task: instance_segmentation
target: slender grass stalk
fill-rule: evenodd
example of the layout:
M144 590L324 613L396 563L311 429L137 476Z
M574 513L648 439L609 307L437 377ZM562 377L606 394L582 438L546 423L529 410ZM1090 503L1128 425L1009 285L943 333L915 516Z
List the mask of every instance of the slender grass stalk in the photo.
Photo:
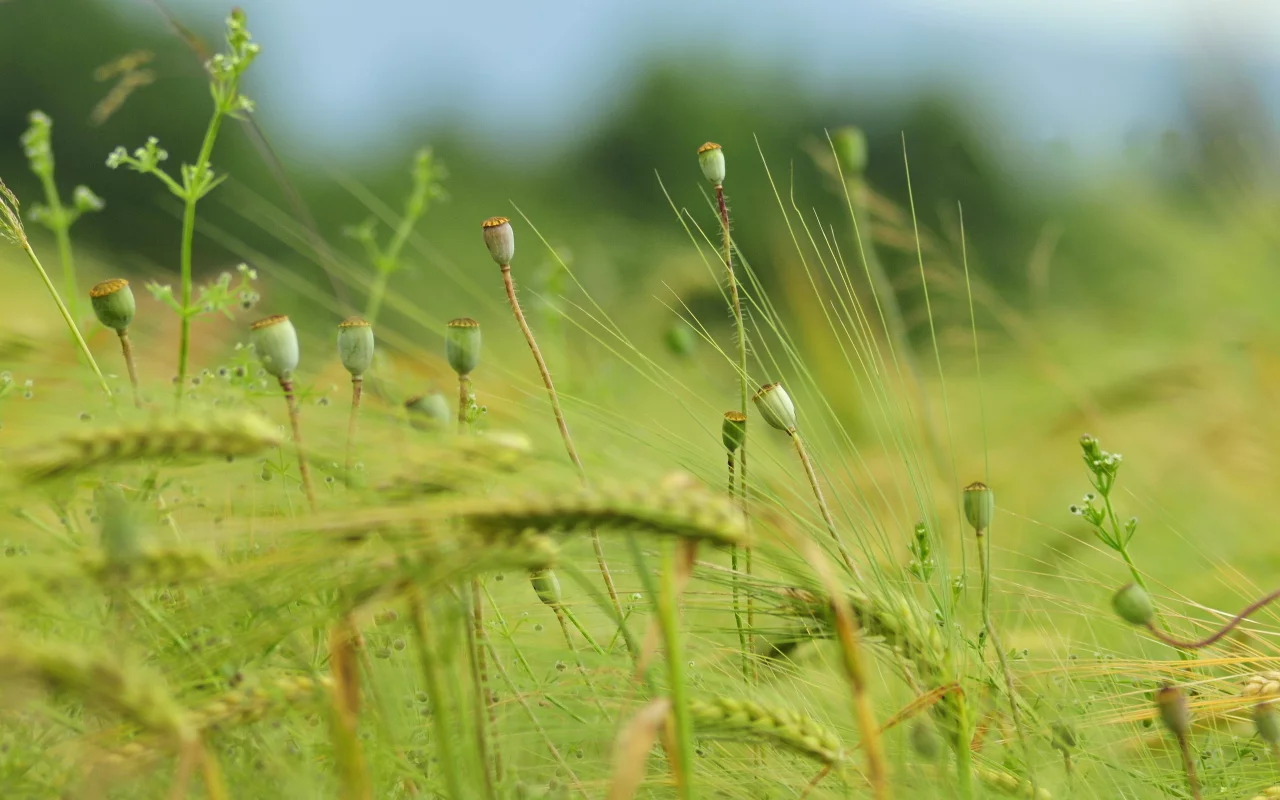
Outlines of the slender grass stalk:
M81 334L75 321L41 263L26 235L19 212L20 206L17 199L4 183L0 180L0 237L9 238L22 248L35 268L59 311L79 350L86 360L108 398L114 398L111 389Z
M502 762L498 732L497 710L492 698L486 654L490 646L484 620L482 583L479 579L472 579L471 587L473 635L475 640L476 684L477 704L483 715L478 724L478 736L480 740L480 752L487 772L491 756L493 773L491 778L486 774L486 779L490 784L502 782Z
M683 800L692 800L697 794L694 788L694 767L693 724L689 709L689 700L685 683L683 645L680 634L676 579L678 569L677 558L674 554L667 558L666 567L663 571L659 601L659 615L666 651L666 659L675 731L676 744L673 761L673 768L679 797Z
M553 413L569 458L574 465L583 484L587 484L586 473L567 425L551 375L534 336L519 303L511 273L510 261L514 254L514 234L506 217L493 217L482 223L486 242L495 261L499 264L509 304L538 368L552 407ZM594 528L591 532L593 548L606 589L619 617L623 616L622 609L598 533Z
M445 691L438 667L439 656L434 645L426 610L420 591L415 588L410 591L409 596L411 623L415 634L423 680L430 703L434 737L440 753L440 762L450 797L458 799L471 796L464 792L454 745L454 732L448 718Z
M330 629L329 642L330 669L333 681L332 692L333 709L331 727L337 764L341 775L344 797L348 800L371 800L373 795L366 764L358 734L359 704L359 678L355 646L357 632L350 617L343 617Z
M423 148L415 154L413 170L413 185L400 220L385 250L380 249L375 240L372 225L357 227L353 232L354 237L362 242L376 269L376 274L369 293L365 315L371 325L376 323L384 300L390 276L401 268L401 254L415 227L425 214L432 200L443 196L443 189L438 180L444 176L444 171L437 163L430 148Z
M54 233L62 269L64 288L68 301L70 313L74 319L79 319L77 277L69 231L70 225L66 221L68 212L63 205L51 172L47 174L41 173L40 178L52 218L61 221L51 226Z
M747 421L745 413L738 411L725 412L722 423L722 443L726 450L728 478L727 493L731 502L737 498L736 475L736 457L745 441ZM752 680L752 663L751 656L753 651L752 634L744 625L741 604L741 590L739 572L739 547L733 546L730 550L732 574L732 601L742 660L743 677L749 684ZM744 527L746 522L746 517L744 513ZM748 595L748 604L752 600Z
M297 455L301 480L311 509L314 513L317 507L314 490L310 472L310 468L306 455L301 432L299 411L292 380L280 378L279 383L284 393L288 409Z
M180 331L177 380L175 390L175 401L180 406L185 392L189 355L191 323L197 311L192 305L193 283L193 250L197 205L202 195L193 190L185 193L180 250ZM202 176L209 172L212 153L225 113L219 105L215 104L215 111L207 128L194 168L194 174Z

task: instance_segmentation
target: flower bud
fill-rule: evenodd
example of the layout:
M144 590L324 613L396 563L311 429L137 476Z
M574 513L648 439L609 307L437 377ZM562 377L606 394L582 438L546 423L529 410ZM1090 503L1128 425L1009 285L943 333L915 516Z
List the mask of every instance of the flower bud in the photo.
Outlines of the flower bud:
M926 717L918 720L911 727L909 738L912 749L926 761L933 762L937 760L941 753L941 741L931 722Z
M963 506L966 519L973 528L978 531L984 531L989 528L994 514L994 495L991 489L985 484L981 482L974 482L963 489Z
M481 326L476 320L468 318L458 318L447 322L446 343L446 355L449 364L459 376L469 375L479 363L481 351Z
M697 152L699 163L703 173L707 180L715 186L722 186L726 172L723 150L720 145L712 142L707 142L700 147Z
M410 418L410 423L419 430L437 429L449 425L454 419L448 400L440 392L434 392L429 394L416 396L409 399L404 404Z
M494 261L501 266L509 266L514 255L514 232L507 217L496 216L485 220L482 224L482 229L485 243Z
M1139 585L1135 583L1130 583L1117 591L1112 600L1113 608L1120 617L1131 624L1144 626L1150 624L1155 615L1155 610L1149 594Z
M337 340L338 350L341 362L355 380L361 378L372 365L375 347L375 337L370 323L360 316L351 316L339 323Z
M838 130L833 137L834 150L843 176L847 178L862 175L865 171L867 164L867 142L865 134L861 129L854 126L847 126Z
M797 425L794 406L786 391L779 382L762 386L758 392L753 396L753 401L761 416L770 426L790 434L795 432Z
M136 302L127 280L117 278L101 282L92 287L89 294L95 315L103 325L118 332L126 329L132 322L136 309Z
M722 425L722 439L725 449L731 454L740 449L745 441L747 421L746 415L738 411L726 411L724 415Z
M1179 688L1171 685L1166 685L1157 690L1155 698L1157 707L1161 721L1169 731L1178 737L1186 736L1190 731L1190 719L1188 706L1185 696Z
M531 573L530 578L534 590L541 602L550 607L556 608L562 604L562 596L560 584L556 575L552 569L544 569Z
M1277 712L1274 702L1262 702L1254 706L1253 715L1256 731L1261 739L1271 745L1280 744L1280 712Z
M299 363L300 357L299 345L296 330L286 315L274 315L253 323L251 327L251 337L260 361L267 372L282 381L288 380Z

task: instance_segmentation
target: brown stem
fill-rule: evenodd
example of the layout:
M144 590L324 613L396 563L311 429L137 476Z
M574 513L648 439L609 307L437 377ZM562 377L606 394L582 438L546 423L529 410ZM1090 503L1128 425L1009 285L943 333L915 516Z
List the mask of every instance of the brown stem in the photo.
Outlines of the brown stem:
M306 457L301 434L299 414L293 384L290 379L281 378L279 382L285 395L298 457L300 476L312 511L316 511L316 501L310 474L310 469Z
M467 417L468 401L471 382L468 374L460 374L458 377L459 384L458 407L457 417L458 425L458 432L461 434L466 433L468 428Z
M1180 734L1178 738L1181 755L1188 782L1189 787L1193 800L1201 800L1201 794L1199 784L1191 751L1189 737L1184 734Z
M828 507L815 471L808 455L801 436L797 431L793 430L789 433L805 472L831 537L836 544L844 563L854 577L860 579L860 573L853 560L851 554L838 535L834 520Z
M346 451L344 469L348 484L350 480L352 466L352 460L357 428L359 409L362 396L362 387L363 381L362 377L354 376L352 380L352 399L347 432Z
M142 404L139 392L139 383L131 343L126 328L121 328L118 332L123 355L131 383L135 407L141 408Z
M560 433L570 460L575 465L582 483L586 484L585 471L567 426L551 376L534 336L521 309L510 272L510 265L502 265L501 270L508 299L514 315L523 333L540 373L549 398ZM591 535L594 552L608 593L619 619L623 619L623 613L597 531L592 528Z
M1192 641L1183 641L1172 637L1157 628L1154 621L1149 621L1145 627L1159 640L1176 648L1187 650L1199 649L1212 645L1232 631L1253 613L1274 601L1280 597L1280 588L1252 603L1240 612L1214 633L1204 639Z

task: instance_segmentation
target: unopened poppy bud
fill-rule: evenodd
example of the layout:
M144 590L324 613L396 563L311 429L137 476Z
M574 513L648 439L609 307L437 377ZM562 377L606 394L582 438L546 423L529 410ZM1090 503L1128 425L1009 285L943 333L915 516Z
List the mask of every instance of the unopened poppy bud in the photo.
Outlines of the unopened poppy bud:
M1155 609L1149 594L1139 584L1131 583L1117 591L1112 600L1113 608L1120 617L1130 624L1144 626L1150 624L1155 615Z
M740 449L745 441L747 421L746 415L738 411L728 411L724 413L722 425L722 439L725 449L731 454Z
M351 316L339 323L337 343L341 362L354 379L362 378L365 372L371 367L375 349L375 337L370 323L361 317Z
M299 344L296 330L286 315L275 315L253 323L251 327L251 338L264 369L281 381L288 380L298 365L300 358Z
M514 232L507 217L496 216L485 220L482 224L482 229L485 243L493 259L501 266L509 266L514 256Z
M858 176L865 172L868 158L867 153L867 141L864 133L860 128L849 126L838 130L833 137L834 148L841 172L846 177Z
M116 278L96 284L89 292L92 306L96 316L103 325L118 332L127 329L134 317L136 310L136 301L127 280Z
M1051 724L1051 732L1052 736L1051 743L1052 747L1063 752L1068 752L1074 749L1077 745L1077 738L1073 727L1064 721L1056 721Z
M1273 702L1262 702L1254 706L1253 715L1256 731L1261 739L1271 745L1280 744L1280 715Z
M797 426L794 406L786 391L779 382L762 386L758 392L753 396L753 401L761 416L770 426L788 433L794 433Z
M1157 690L1155 699L1161 721L1169 731L1178 737L1186 736L1190 731L1190 718L1188 706L1185 696L1179 688L1170 685L1166 685Z
M963 488L963 506L966 519L975 530L984 531L990 527L994 513L994 493L985 483L975 482Z
M95 502L101 523L100 541L108 563L119 566L135 561L141 553L138 516L119 485L114 483L103 483L95 491Z
M447 323L446 342L446 354L448 362L457 374L461 376L469 375L478 365L481 352L481 326L476 320L468 318L456 318Z
M556 608L562 604L562 596L560 584L556 575L552 569L544 569L531 573L530 579L534 590L541 602L550 607Z
M697 152L699 163L703 173L709 182L715 186L722 186L726 173L724 153L720 145L712 142L707 142L700 147Z
M912 725L909 738L912 749L925 760L931 762L936 761L941 753L941 741L931 722L926 719L919 719Z
M405 407L409 415L411 424L416 428L423 430L443 427L453 421L453 413L450 408L448 400L440 392L434 392L429 394L416 396L411 398L405 402Z

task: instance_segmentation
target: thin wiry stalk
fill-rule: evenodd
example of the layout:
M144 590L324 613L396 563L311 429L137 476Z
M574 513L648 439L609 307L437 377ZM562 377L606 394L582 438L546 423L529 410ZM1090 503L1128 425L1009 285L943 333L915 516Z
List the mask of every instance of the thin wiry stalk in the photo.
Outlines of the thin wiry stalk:
M64 288L71 313L74 319L79 319L77 280L69 229L70 221L56 185L52 171L43 171L38 172L49 208L50 218L56 223L51 226L54 232L63 274Z
M1004 681L1012 718L1024 759L1027 776L1034 792L1037 785L1030 748L1020 716L1019 705L1007 656L996 628L993 623L990 608L990 585L991 581L990 560L990 538L987 529L979 528L974 530L978 541L979 558L982 577L982 598L983 624L996 652Z
M1189 737L1184 733L1179 733L1178 738L1179 748L1191 795L1194 800L1201 800L1202 796L1196 771L1194 758L1191 750Z
M352 377L352 398L348 424L344 465L344 473L350 483L353 460L354 446L357 430L359 411L362 395L363 377Z
M731 224L722 184L717 184L715 190L722 231L722 250L735 325L738 350L738 363L740 403L739 411L746 416L750 394L747 367L747 341L738 283L733 266ZM745 431L738 449L737 468L740 500L745 524L749 522L746 438ZM748 621L747 634L742 648L745 655L752 652L754 636L754 599L749 593L746 600ZM746 576L750 577L752 565L751 549L748 545L745 555ZM735 574L733 590L736 610L739 589L736 563L733 564ZM746 676L750 682L749 656L745 656L744 667ZM730 455L730 492L731 496L734 465ZM737 554L735 549L733 553L735 560ZM738 627L741 634L741 620Z
M316 501L310 474L310 469L306 456L301 434L299 413L293 384L291 380L281 378L280 385L284 392L286 400L294 438L302 483L312 511L316 511Z
M834 520L827 504L811 460L803 443L803 439L797 431L790 431L789 433L818 505L831 537L836 544L843 561L850 573L856 578L861 578L860 573L848 549L838 535Z
M123 357L125 361L131 384L135 406L140 409L142 405L139 389L139 382L131 342L128 335L127 328L123 328L118 331Z
M483 614L479 581L473 578L471 582L470 609L471 624L467 630L469 661L474 691L475 728L477 751L480 762L486 797L492 800L496 798L494 776L490 769L490 732L488 721L491 710L487 698L488 692L484 649Z
M550 373L531 329L520 306L511 274L510 264L503 264L501 271L509 303L515 317L521 329L542 377L560 433L570 459L577 469L581 482L586 485L586 474L566 423ZM591 530L591 538L598 565L609 595L619 617L623 615L615 587L597 531Z

